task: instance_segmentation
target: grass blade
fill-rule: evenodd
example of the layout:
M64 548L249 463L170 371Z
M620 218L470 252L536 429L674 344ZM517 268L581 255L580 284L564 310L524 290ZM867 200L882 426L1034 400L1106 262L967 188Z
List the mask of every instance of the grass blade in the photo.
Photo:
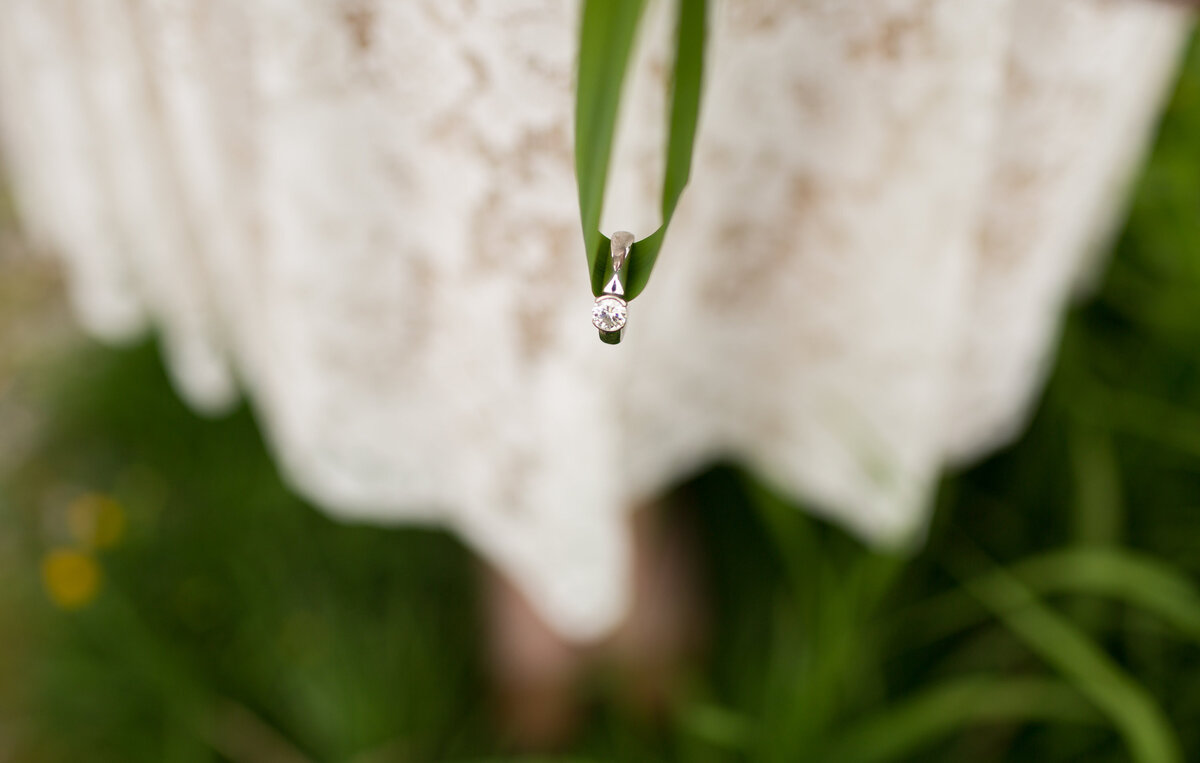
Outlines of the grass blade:
M1068 593L1107 597L1134 606L1157 617L1177 629L1187 637L1200 643L1200 591L1182 574L1151 557L1125 549L1094 547L1083 547L1042 555L1012 565L1006 572L986 574L980 582L984 585L995 585L988 580L997 575L1014 576L1039 595ZM933 599L911 610L904 618L905 630L919 632L920 641L935 641L987 620L987 610L971 606L971 596L964 590L957 590Z
M644 0L588 0L584 5L577 90L575 140L576 169L582 228L593 292L598 296L611 274L608 238L598 231L622 87ZM679 0L666 163L661 204L663 222L656 231L633 245L630 255L626 299L636 298L646 286L679 199L689 179L702 89L707 10L707 0Z
M1033 593L1015 577L1001 569L983 578L964 583L965 588L996 615L1029 648L1071 681L1081 694L1089 699L1108 717L1123 736L1132 759L1140 763L1179 763L1182 759L1178 741L1168 721L1151 695L1127 674L1084 633L1041 603Z
M1017 723L1040 722L1071 723L1100 723L1104 720L1072 687L1062 681L1044 678L1007 678L1002 676L980 675L953 678L897 702L875 715L848 728L822 759L866 763L875 763L906 758L967 726L985 723Z
M575 148L576 176L583 233L593 287L603 279L605 259L601 255L608 242L598 229L607 179L617 115L626 71L645 0L588 0L583 6L577 81L575 123Z

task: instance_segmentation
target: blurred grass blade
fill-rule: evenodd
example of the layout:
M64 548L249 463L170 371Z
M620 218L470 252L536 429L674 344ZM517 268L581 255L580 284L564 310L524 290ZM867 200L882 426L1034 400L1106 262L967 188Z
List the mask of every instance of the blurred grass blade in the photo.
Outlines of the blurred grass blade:
M575 756L556 757L536 756L520 756L514 757L506 756L501 758L493 757L479 759L459 760L453 763L601 763L593 759Z
M501 758L494 757L453 761L455 763L600 763L592 759L574 756L556 757L538 756L519 756L515 757L507 756Z
M1039 722L1072 723L1103 723L1104 719L1069 685L1059 680L1043 678L1006 678L1001 676L981 675L954 678L896 702L875 715L846 729L822 759L868 763L907 759L917 752L970 725L984 723L1016 723Z
M1124 737L1131 759L1140 763L1179 763L1182 759L1179 744L1169 723L1152 696L1139 684L1131 678L1083 632L1042 604L1034 594L1013 575L1001 569L985 577L964 583L965 588L1004 622L1008 629L1044 660L1072 681L1080 693L1089 699L1108 717Z
M622 87L645 0L586 0L583 12L576 100L575 157L581 220L593 293L598 296L612 272L608 254L610 239L598 231ZM661 204L662 224L657 230L632 246L625 297L633 300L646 286L679 199L689 179L702 85L707 9L707 0L679 0L670 114Z
M293 742L241 703L225 698L216 705L208 722L200 724L199 736L211 745L212 749L232 763L260 763L265 760L274 763L312 763L311 759L296 747Z
M749 472L741 472L741 484L747 497L756 510L757 515L768 531L767 535L773 545L791 587L798 590L814 577L814 564L822 559L819 540L812 531L812 523L795 507L782 498L778 492Z
M1079 545L1105 546L1118 543L1125 520L1120 479L1120 468L1110 433L1096 430L1090 427L1076 426L1071 433L1069 448L1074 496L1072 516L1074 526L1072 534Z
M1161 619L1200 644L1200 591L1181 573L1151 557L1124 549L1088 547L1055 552L1013 564L1006 572L985 574L981 582L986 585L996 575L1015 576L1037 594L1073 593L1112 598L1136 607ZM966 591L958 590L933 599L915 608L904 616L905 631L916 633L923 642L937 640L982 622L989 616L987 611L971 606L971 597Z
M737 751L745 751L752 733L751 724L744 715L714 704L697 702L684 705L676 716L680 727L687 733L705 742L721 749Z

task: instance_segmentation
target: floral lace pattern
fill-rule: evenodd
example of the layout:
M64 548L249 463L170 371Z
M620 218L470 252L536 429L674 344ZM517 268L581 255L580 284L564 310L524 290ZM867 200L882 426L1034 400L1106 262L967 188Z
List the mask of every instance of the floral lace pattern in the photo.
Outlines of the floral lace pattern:
M1014 435L1027 413L1070 290L1115 219L1122 187L1145 144L1191 19L1179 6L1142 0L901 0L716 3L693 176L648 291L631 306L627 339L616 349L596 341L576 207L572 151L573 73L578 7L556 1L287 0L0 0L0 126L16 196L30 234L62 256L79 318L99 336L117 339L157 325L180 393L200 410L221 410L241 391L250 397L289 481L338 517L381 522L437 522L452 528L509 575L563 634L583 638L603 633L623 616L627 581L626 512L715 457L735 457L808 505L879 543L919 537L933 483L946 460L974 457ZM603 227L646 234L656 226L672 11L664 1L650 4L622 113Z

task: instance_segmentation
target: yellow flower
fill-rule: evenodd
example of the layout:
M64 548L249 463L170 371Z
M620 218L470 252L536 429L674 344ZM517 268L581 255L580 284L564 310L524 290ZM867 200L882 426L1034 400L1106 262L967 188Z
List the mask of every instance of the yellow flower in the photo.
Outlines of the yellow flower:
M71 533L81 544L94 548L108 548L117 544L124 533L125 525L125 514L120 504L114 498L94 493L86 493L76 498L69 506L67 512L67 523Z
M49 598L57 605L65 609L75 609L84 605L94 598L99 588L101 574L99 566L91 556L83 552L61 548L50 551L43 557L41 568L43 580Z

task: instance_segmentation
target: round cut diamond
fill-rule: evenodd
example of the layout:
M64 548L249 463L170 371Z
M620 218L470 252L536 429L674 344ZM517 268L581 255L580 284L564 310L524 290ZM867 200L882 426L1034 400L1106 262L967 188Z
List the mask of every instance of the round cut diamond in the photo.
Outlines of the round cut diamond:
M610 332L617 332L625 326L627 318L627 306L624 301L616 297L606 296L596 300L593 308L592 317L594 326L601 331Z

